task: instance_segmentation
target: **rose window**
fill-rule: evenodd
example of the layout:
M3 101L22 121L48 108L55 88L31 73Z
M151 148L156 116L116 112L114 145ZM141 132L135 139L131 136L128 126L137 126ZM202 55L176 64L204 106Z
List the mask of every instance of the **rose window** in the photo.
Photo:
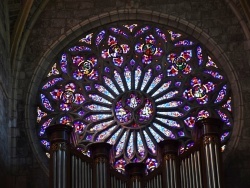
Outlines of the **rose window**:
M230 87L225 74L203 45L191 37L172 29L161 26L156 27L149 24L144 25L136 24L116 23L115 27L111 25L96 29L82 36L64 51L47 72L41 84L39 92L39 104L37 108L38 135L45 150L49 148L50 144L45 134L45 129L52 124L61 123L73 126L78 137L78 148L83 151L90 142L106 142L113 145L115 156L114 167L122 173L125 165L131 162L145 162L149 171L158 166L157 155L157 143L165 139L177 139L182 141L181 153L194 145L191 136L191 132L196 120L209 117L217 117L224 121L224 131L221 139L224 145L229 138L232 128L232 100Z

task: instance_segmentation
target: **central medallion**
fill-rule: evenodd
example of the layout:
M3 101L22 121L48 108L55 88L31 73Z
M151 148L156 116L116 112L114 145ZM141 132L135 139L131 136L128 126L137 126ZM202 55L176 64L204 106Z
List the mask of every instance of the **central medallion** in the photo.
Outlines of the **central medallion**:
M135 129L144 127L145 126L149 124L153 118L155 112L154 111L154 103L152 99L144 93L140 91L132 91L126 92L119 96L114 104L114 113L118 123L127 128Z

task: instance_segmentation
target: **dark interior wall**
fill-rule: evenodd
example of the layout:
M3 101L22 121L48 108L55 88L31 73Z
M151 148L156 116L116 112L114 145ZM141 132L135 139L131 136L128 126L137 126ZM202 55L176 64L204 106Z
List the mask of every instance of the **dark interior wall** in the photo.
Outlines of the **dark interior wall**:
M107 0L103 4L103 0L54 0L49 2L46 8L38 19L28 39L21 62L21 69L19 70L18 87L16 91L18 93L17 102L17 121L14 135L11 133L13 142L12 147L14 155L12 155L14 163L15 185L24 185L21 187L46 187L47 177L37 162L32 152L28 137L25 128L25 103L31 80L38 63L48 49L53 50L52 44L65 34L69 30L83 21L95 15L125 8L137 8L154 11L171 15L184 19L205 31L222 49L232 64L235 72L238 76L240 85L242 85L242 92L244 103L244 113L242 117L244 124L242 135L235 135L240 138L240 143L236 150L231 152L225 163L225 176L226 187L234 188L241 187L239 188L250 187L250 156L249 152L250 146L250 115L250 87L249 83L250 79L250 74L249 61L246 57L250 50L246 48L246 40L239 22L226 3L221 0L163 0L147 1L139 0L135 1ZM4 108L0 107L0 121L4 122ZM0 106L8 100L1 99L5 95L0 95ZM0 146L0 152L5 151L3 147L7 150L8 146ZM4 5L6 1L1 1L0 5ZM1 57L0 62L0 66L2 66L2 62ZM48 65L54 63L47 61ZM4 91L0 87L0 92ZM0 8L0 15L2 13Z
M4 1L0 1L0 179L1 179L0 183L0 187L6 183L7 176L5 175L8 173L9 157L8 152L9 154L8 135L8 131L9 103L9 88L10 84L9 75L9 48L8 21L7 0L2 0Z

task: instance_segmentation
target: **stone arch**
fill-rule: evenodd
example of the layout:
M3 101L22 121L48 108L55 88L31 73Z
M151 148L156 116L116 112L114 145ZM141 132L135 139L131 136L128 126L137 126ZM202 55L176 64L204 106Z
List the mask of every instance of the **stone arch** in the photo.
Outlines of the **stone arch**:
M227 146L227 152L225 152L225 156L226 156L237 147L240 133L243 123L243 105L241 93L241 88L239 84L237 76L230 61L225 53L220 47L207 33L196 26L184 20L174 16L153 11L138 9L125 9L121 10L117 10L95 16L85 20L68 31L59 37L58 40L53 43L42 57L39 62L31 80L26 100L25 111L26 127L34 154L45 171L48 173L48 169L46 163L46 157L41 155L42 149L39 144L37 135L35 134L36 130L35 123L36 125L36 114L35 110L36 102L36 96L40 82L48 67L55 56L59 54L62 49L70 42L81 35L83 33L95 28L112 22L130 20L128 21L138 20L151 22L156 24L160 24L175 28L187 34L192 36L203 44L210 52L224 69L230 79L229 81L232 89L234 114L234 126L230 141Z

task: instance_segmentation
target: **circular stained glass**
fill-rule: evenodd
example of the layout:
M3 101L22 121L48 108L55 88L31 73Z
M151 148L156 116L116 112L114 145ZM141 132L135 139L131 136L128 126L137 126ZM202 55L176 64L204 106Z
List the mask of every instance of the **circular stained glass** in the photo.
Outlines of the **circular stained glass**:
M157 143L165 139L179 139L182 143L180 150L184 151L193 146L193 142L191 138L191 132L196 120L212 116L220 118L224 121L224 133L221 139L224 144L229 139L232 128L232 102L230 86L227 81L226 75L204 46L190 36L161 25L143 24L136 23L131 24L119 23L98 28L83 35L61 54L59 59L53 63L42 81L38 95L40 100L37 109L37 119L41 143L47 151L49 143L44 133L46 128L51 125L57 123L71 124L79 135L78 148L86 148L86 143L97 142L106 142L114 145L115 160L114 167L123 172L125 164L132 162L145 162L149 171L158 166L157 155Z
M149 44L144 44L143 47L143 51L145 55L150 56L154 55L156 50L156 49L155 45L148 43Z
M181 70L185 69L186 65L186 61L184 57L178 57L176 58L175 58L173 63L176 69Z
M90 75L92 73L93 69L93 63L89 60L82 62L78 65L81 67L81 71L86 75Z

